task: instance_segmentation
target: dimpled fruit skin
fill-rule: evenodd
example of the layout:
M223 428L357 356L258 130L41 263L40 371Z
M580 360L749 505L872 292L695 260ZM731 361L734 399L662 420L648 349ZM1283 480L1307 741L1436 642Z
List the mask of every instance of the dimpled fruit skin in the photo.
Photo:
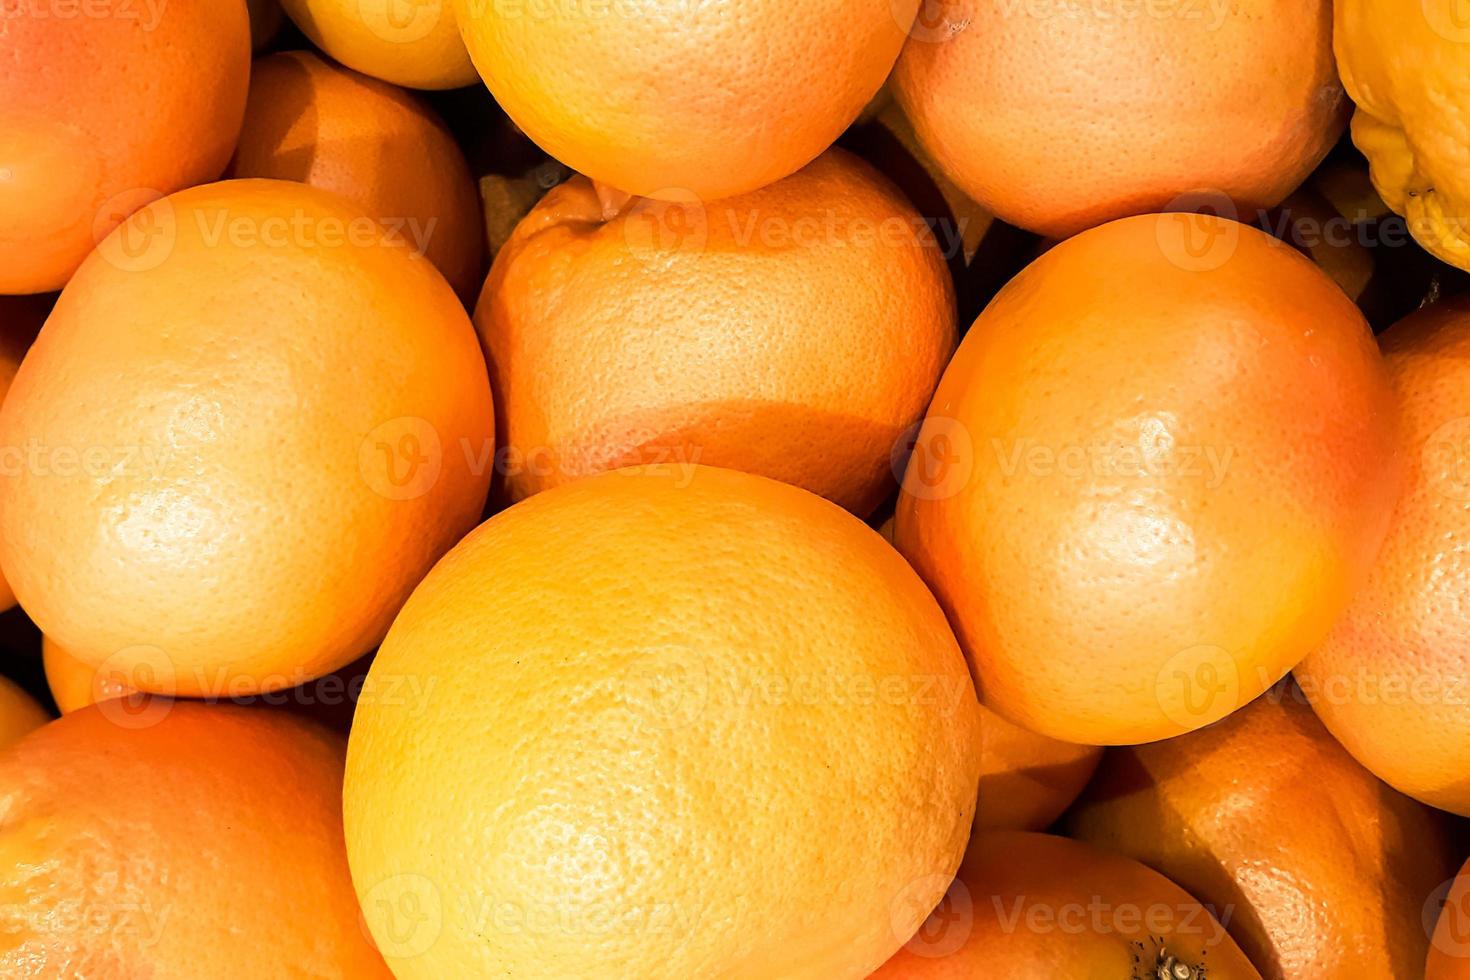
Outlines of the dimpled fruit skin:
M51 720L50 714L22 688L7 678L0 676L0 750L5 749L25 735ZM3 822L0 822L0 836L3 836Z
M896 552L851 516L806 491L734 471L700 467L686 474L641 467L595 476L536 496L491 519L446 556L405 605L371 671L351 734L344 802L351 867L370 927L400 980L454 976L589 976L640 978L861 978L891 954L938 901L963 852L975 803L979 740L977 707L964 662L936 603ZM382 911L427 898L439 912L423 942L395 928ZM385 695L412 688L428 692L421 701Z
M1470 587L1470 486L1466 482L1465 455L1470 425L1470 303L1460 298L1415 314L1390 329L1380 339L1399 400L1407 478L1385 542L1371 575L1325 643L1298 668L1302 685L1325 724L1363 764L1399 790L1440 808L1470 816L1470 613L1463 599Z
M922 220L897 191L860 160L835 149L790 178L748 195L686 210L643 200L606 223L592 185L580 176L552 191L522 223L495 262L474 317L489 356L507 457L506 492L516 500L586 474L639 463L701 463L747 471L799 485L864 516L892 491L892 446L922 416L954 344L954 300L948 272L934 240L921 237ZM646 231L649 218L687 234L656 246Z
M43 631L84 662L120 670L142 689L181 694L234 694L291 686L351 662L380 641L398 607L433 562L479 519L490 475L473 462L494 436L488 380L471 324L453 293L429 263L402 247L358 239L350 229L377 229L373 221L335 195L293 182L228 181L181 192L138 214L91 257L68 286L19 371L0 416L0 446L34 450L0 482L0 561L21 603ZM131 253L123 244L129 238L149 246Z
M974 666L984 704L1019 724L1052 737L1089 744L1128 744L1177 735L1216 720L1268 688L1319 643L1365 576L1385 531L1399 481L1393 397L1381 358L1357 308L1306 258L1256 230L1205 215L1124 218L1058 245L1012 280L977 320L942 379L909 467L897 514L895 541L936 592ZM1194 262L1177 237L1182 227L1216 244Z
M1392 0L1336 0L1335 48L1341 77L1356 106L1352 124L1353 141L1369 159L1374 186L1387 205L1406 218L1416 240L1436 256L1462 269L1470 269L1470 169L1465 166L1465 148L1470 130L1470 33L1455 0L1424 0L1415 4Z
M1412 977L1422 969L1429 943L1421 918L1430 895L1455 869L1444 816L1392 790L1362 767L1330 736L1297 692L1278 688L1213 727L1152 745L1112 750L1067 821L1068 834L1149 865L1215 908L1235 910L1227 926L1267 980L1310 980L1321 977Z
M344 195L430 259L462 297L472 300L482 280L483 237L477 188L463 154L443 122L418 98L389 84L328 63L309 52L279 52L254 63L245 119L231 175L296 180Z
M925 146L961 188L1006 221L1058 239L1121 216L1162 210L1184 193L1206 190L1229 195L1242 212L1274 206L1301 183L1337 139L1349 110L1332 60L1330 0L1245 0L1131 5L1127 12L1113 5L1005 3L988 0L929 0L894 73L895 92Z
M881 87L897 58L920 0L743 0L738 5L670 0L620 0L612 5L487 3L476 0L456 0L465 41L483 80L514 122L549 153L582 174L635 195L666 197L684 191L706 201L751 191L795 172L831 145Z
M276 710L178 703L127 719L94 706L64 717L22 740L7 753L0 775L0 974L18 980L64 977L146 978L150 980L224 980L243 977L313 978L318 977L391 978L360 925L343 849L339 797L344 748L340 736Z
M1054 740L1018 727L981 705L981 776L975 823L978 830L1044 830L1061 815L1088 783L1102 756L1102 749Z
M1261 980L1242 951L1196 900L1166 878L1135 861L1065 838L1035 833L997 832L977 834L966 854L962 868L943 905L905 947L871 977L875 980L974 980L981 977L1014 980L1138 980L1169 977L1159 967L1171 957L1193 970L1191 977L1213 980Z
M476 81L476 73L461 39L450 0L281 0L282 8L314 45L345 66L391 83L419 89L442 90L466 86Z
M165 3L126 5L136 16L123 16L122 5L102 5L112 16L85 15L92 5L73 6L69 17L57 5L52 16L27 16L33 6L45 13L46 4L22 4L0 22L0 181L0 293L34 293L60 289L97 242L128 213L155 197L218 177L228 162L238 133L245 102L251 52L247 12L243 0L169 0Z

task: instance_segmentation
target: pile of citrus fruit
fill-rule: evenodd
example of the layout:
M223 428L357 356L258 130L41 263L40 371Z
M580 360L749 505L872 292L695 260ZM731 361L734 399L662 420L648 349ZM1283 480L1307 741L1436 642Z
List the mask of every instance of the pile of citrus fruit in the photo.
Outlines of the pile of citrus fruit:
M15 980L489 980L1450 980L1470 977L1470 337L1470 21L1454 0L12 0L0 3L0 971Z

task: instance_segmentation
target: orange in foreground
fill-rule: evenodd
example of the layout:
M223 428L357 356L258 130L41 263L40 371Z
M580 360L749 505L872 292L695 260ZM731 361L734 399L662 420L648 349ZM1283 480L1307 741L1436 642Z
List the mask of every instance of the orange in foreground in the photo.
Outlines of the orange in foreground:
M1421 971L1429 945L1422 917L1433 892L1455 869L1447 825L1440 814L1382 785L1334 740L1295 691L1282 686L1209 729L1151 745L1110 751L1067 823L1072 835L1147 864L1218 909L1232 908L1229 930L1268 980L1314 980L1325 977L1412 977Z
M232 181L183 191L142 211L102 244L69 285L21 367L0 414L0 446L19 447L20 463L0 479L0 561L23 606L43 632L85 663L118 671L158 694L227 696L290 687L343 666L376 646L404 598L436 559L477 521L486 495L493 421L488 380L471 323L450 288L426 260L383 238L379 224L334 194L285 181Z
M754 190L794 173L832 145L882 86L897 58L920 0L743 0L737 12L724 3L669 4L668 0L619 0L615 3L527 4L456 0L459 23L473 62L498 103L525 133L557 159L589 177L632 194L678 200L691 197L706 202Z
M124 977L157 980L222 980L241 977L298 976L385 978L391 977L362 929L343 850L339 801L344 749L340 736L280 712L160 701L136 717L94 706L52 723L13 746L0 769L0 809L6 816L0 851L0 972L8 977Z
M344 804L350 865L368 924L399 980L462 976L781 977L803 980L864 976L891 955L938 902L958 864L970 831L979 771L979 721L972 683L940 609L901 556L851 515L805 491L756 476L704 466L682 475L654 467L606 473L540 494L490 519L445 557L408 601L374 662L351 735ZM389 913L412 904L430 911L429 927L405 930ZM388 697L418 684L426 699Z
M1125 980L1259 980L1259 974L1208 909L1163 876L1133 861L1066 838L1023 832L977 834L943 903L897 955L871 977L875 980L966 980L995 977L1007 980L1071 980L1075 978Z
M69 17L55 4L52 16L29 15L23 8L3 16L4 57L0 61L0 293L37 293L61 288L98 241L130 213L163 194L217 178L228 162L238 134L245 102L251 49L249 22L243 0L168 0L164 3L103 5L104 17L89 11L96 5L73 6Z
M1177 735L1217 720L1269 688L1320 642L1366 574L1382 539L1399 484L1393 395L1373 338L1357 309L1311 261L1259 231L1209 216L1164 215L1122 219L1059 244L1013 279L977 320L945 373L908 468L897 513L895 541L936 592L974 665L984 704L1016 723L1051 737L1088 744L1131 744Z
M1297 672L1304 690L1327 727L1365 766L1398 789L1429 804L1470 816L1470 610L1464 602L1470 587L1470 472L1465 458L1470 449L1470 301L1457 299L1414 314L1386 332L1380 339L1399 400L1408 476L1386 541L1369 580L1321 648L1310 655Z
M1242 216L1276 205L1301 183L1341 135L1350 106L1337 77L1332 48L1332 6L1329 0L1236 0L1230 3L1065 4L927 0L894 72L895 93L925 146L961 188L1004 220L1057 239L1121 216L1172 209L1183 194L1229 198Z
M483 235L478 189L459 146L437 115L418 98L391 85L326 62L307 51L276 53L254 63L244 124L231 171L234 176L295 180L342 194L435 264L463 298L472 301L482 281Z
M921 218L893 186L853 156L834 150L790 178L757 192L706 206L635 199L609 206L581 176L553 190L520 225L497 257L474 317L488 352L501 420L506 490L512 501L590 473L641 463L683 468L699 463L756 473L806 488L864 516L892 492L892 447L923 413L954 344L954 297L943 257Z

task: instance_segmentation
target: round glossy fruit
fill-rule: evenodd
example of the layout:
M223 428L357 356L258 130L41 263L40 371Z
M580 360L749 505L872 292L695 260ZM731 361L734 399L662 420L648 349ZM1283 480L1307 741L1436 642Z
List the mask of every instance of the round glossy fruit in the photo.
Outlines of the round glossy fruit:
M506 491L515 500L590 473L640 463L687 467L696 463L739 469L804 487L864 516L892 491L892 447L922 415L954 344L954 299L944 260L922 220L894 188L856 158L835 150L791 177L760 191L705 206L631 199L608 217L593 185L580 176L550 192L498 255L474 318L489 355L501 417Z
M43 637L42 646L44 673L52 696L61 712L67 714L98 702L121 698L131 698L139 693L136 688L127 682L127 675L114 669L96 667L75 658L48 637Z
M280 0L285 11L312 43L342 65L383 80L412 88L438 90L467 86L477 78L461 38L450 0Z
M382 222L386 230L434 263L462 298L472 301L482 281L483 235L477 187L459 146L437 115L417 97L391 85L325 62L309 52L280 52L254 63L245 120L232 168L233 176L294 180L339 193Z
M1435 806L1470 815L1470 612L1461 601L1470 585L1470 491L1466 461L1470 448L1470 301L1459 299L1417 313L1388 330L1380 339L1399 402L1407 477L1383 547L1369 579L1327 639L1299 668L1300 683L1328 728L1368 768L1399 790Z
M22 359L39 330L51 306L49 300L39 296L0 296L0 405L6 398ZM15 606L16 598L4 576L0 572L0 612ZM9 473L19 461L14 455L0 451L0 476Z
M1059 239L1120 216L1171 209L1181 196L1207 190L1231 198L1240 214L1275 205L1302 182L1340 135L1348 107L1333 65L1330 0L1244 0L1240 2L1107 5L1016 4L971 0L929 0L894 73L895 93L925 146L963 190L1008 222Z
M607 473L543 493L492 518L447 555L407 602L372 668L351 736L344 802L350 863L369 927L400 980L462 976L862 977L885 960L939 900L963 853L975 802L980 734L973 685L940 609L899 555L856 519L812 494L765 478L704 466L682 473L650 467ZM427 911L423 930L404 930L389 912L412 902ZM422 701L387 696L411 682L427 694Z
M1060 816L1086 786L1102 756L1102 749L1050 739L1017 726L981 705L981 775L975 825L978 830L1045 830Z
M4 750L23 737L51 720L50 714L20 686L7 678L0 676L0 750Z
M157 710L130 718L95 706L64 717L12 747L0 769L0 811L6 815L0 842L0 972L9 977L124 977L183 980L294 976L389 978L389 974L362 929L343 851L339 797L344 751L341 737L282 713L253 709L160 702Z
M743 0L737 11L725 4L690 4L666 0L623 0L610 6L594 4L523 5L456 0L465 42L485 84L515 123L550 154L588 177L635 195L708 201L754 190L794 173L829 147L880 89L899 53L920 0Z
M1112 750L1066 823L1070 834L1153 867L1214 908L1234 910L1227 926L1267 980L1311 980L1323 977L1408 977L1418 974L1429 948L1421 919L1430 895L1455 868L1443 815L1391 790L1361 766L1331 737L1296 691L1279 687L1215 726L1152 745Z
M1458 119L1470 93L1470 26L1455 0L1426 0L1408 5L1390 0L1336 0L1335 48L1341 77L1357 108L1352 122L1353 141L1369 159L1373 183L1385 202L1397 213L1406 217L1411 234L1430 252L1459 268L1470 268L1470 173L1464 165L1464 138Z
M1130 744L1176 735L1215 721L1263 692L1320 642L1367 572L1382 539L1399 482L1393 396L1381 358L1357 308L1308 259L1259 231L1209 216L1167 215L1124 218L1054 247L1010 282L973 325L939 387L905 477L896 523L896 543L935 590L975 667L984 703L1018 724L1051 737L1088 744Z
M1433 920L1432 939L1426 963L1425 980L1470 980L1470 862L1466 862L1443 895L1442 906Z
M376 222L334 194L285 181L232 181L184 191L140 211L102 245L70 283L21 367L0 415L0 445L22 460L0 480L0 561L23 606L44 632L85 663L116 669L158 693L190 695L288 688L358 658L380 640L402 601L434 561L477 521L485 497L493 415L487 377L471 324L452 291L427 261L384 239Z
M1093 980L1259 980L1259 974L1210 912L1168 879L1136 862L1065 838L1025 832L996 832L977 835L945 900L900 952L872 976L876 980L968 980L980 977L1010 980L1056 980L1079 977Z
M37 293L61 288L98 241L131 212L163 194L219 177L235 146L245 102L251 52L248 20L244 0L169 0L165 3L103 5L109 16L62 15L59 6L48 16L5 13L0 68L0 293Z

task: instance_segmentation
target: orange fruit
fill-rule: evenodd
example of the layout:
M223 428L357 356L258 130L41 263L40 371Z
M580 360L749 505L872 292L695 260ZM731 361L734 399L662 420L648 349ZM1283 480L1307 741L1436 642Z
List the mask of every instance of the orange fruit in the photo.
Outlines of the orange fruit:
M4 676L0 676L0 750L5 749L32 731L51 720L50 714L20 686Z
M1194 2L1069 7L1060 3L997 3L978 0L928 0L894 72L895 93L924 145L961 188L1004 220L1048 236L1061 238L1121 216L1176 208L1181 197L1205 189L1230 199L1239 214L1275 206L1303 181L1341 134L1350 107L1336 75L1332 49L1332 12L1330 0L1242 0L1226 4Z
M1052 824L1086 787L1102 756L1102 749L1050 739L1017 726L981 705L981 773L975 825L978 830L1043 830Z
M1467 980L1470 976L1470 862L1466 863L1447 888L1442 884L1443 896L1442 908L1431 905L1432 937L1424 974L1425 980Z
M460 36L450 0L279 0L286 13L311 42L336 61L352 69L392 83L418 89L444 90L470 85L477 77Z
M1427 898L1455 869L1443 816L1391 790L1355 762L1330 735L1295 691L1276 689L1212 727L1151 745L1109 751L1091 785L1068 817L1069 833L1150 866L1216 908L1234 910L1226 926L1267 980L1307 980L1320 977L1411 977L1422 969L1429 941L1421 921Z
M0 296L0 405L6 397L22 359L43 323L51 304L48 299L37 296ZM15 606L16 598L4 576L0 572L0 612ZM14 458L5 459L5 453L0 448L0 473L8 470L18 461Z
M120 671L97 667L83 662L66 651L48 637L42 637L42 651L45 676L51 694L62 714L67 714L96 703L119 698L133 698L141 692L128 683L128 677Z
M896 60L920 0L815 0L797 5L775 0L743 0L737 12L721 4L674 4L666 0L620 0L613 4L519 4L456 0L460 27L473 62L498 103L529 137L571 168L632 195L711 201L759 189L802 168L829 147L880 89Z
M1090 744L1131 744L1177 735L1217 720L1270 687L1320 641L1366 574L1383 536L1398 485L1393 396L1373 338L1357 309L1310 260L1260 231L1210 216L1168 215L1122 219L1059 244L1014 278L979 317L945 372L906 474L897 513L895 540L936 592L972 662L984 703L1017 724L1054 738Z
M250 976L391 977L360 926L343 850L339 797L344 751L341 736L279 712L159 701L143 714L112 713L96 705L53 722L11 748L0 771L0 813L6 814L0 849L0 971L10 977L101 977L204 980Z
M874 980L962 980L981 977L1011 980L1057 980L1061 978L1115 980L1259 980L1259 975L1210 910L1165 877L1136 862L1069 839L1034 833L1002 831L978 834L972 842L961 869L946 898L926 923L884 967L871 975Z
M0 413L0 446L18 448L24 459L0 478L0 561L21 603L42 630L84 663L120 671L152 692L192 696L226 688L239 694L290 687L340 667L377 645L401 602L434 561L477 520L485 498L493 421L488 381L471 324L454 294L428 262L385 236L376 222L334 194L291 182L256 180L207 185L171 196L141 211L103 243L72 280L22 365Z
M1470 300L1456 299L1412 315L1382 334L1381 343L1399 403L1408 473L1385 543L1370 576L1324 644L1298 668L1299 681L1326 726L1364 766L1399 790L1432 805L1464 815L1470 814L1470 636L1470 613L1460 600L1470 586L1470 561L1464 549L1470 538L1470 489L1465 461L1470 439Z
M250 50L249 22L243 0L169 0L165 3L105 6L111 14L56 16L4 16L4 58L0 60L0 293L34 293L60 289L99 240L131 212L161 195L218 177L227 164L240 128L248 83Z
M539 495L491 518L445 557L409 599L373 664L351 735L344 802L350 865L369 926L399 980L461 976L861 977L884 961L939 900L961 858L976 801L979 737L974 688L940 609L901 557L861 522L812 494L762 477L704 466L684 473L645 467L598 475ZM411 930L390 913L404 902L424 910L421 929ZM425 700L387 697L419 680Z
M807 488L863 516L877 506L893 486L891 455L895 442L922 414L954 343L953 294L946 267L922 220L893 187L853 156L834 150L790 178L751 194L708 205L629 199L608 215L594 185L580 176L552 190L522 223L495 261L474 318L488 353L501 419L505 488L513 501L590 473L640 463L683 466L700 463L749 471Z
M346 196L438 267L462 298L472 300L482 281L483 237L477 188L461 149L438 116L417 97L386 83L328 63L309 52L276 53L255 63L240 141L232 167L233 176L273 178L299 181Z

